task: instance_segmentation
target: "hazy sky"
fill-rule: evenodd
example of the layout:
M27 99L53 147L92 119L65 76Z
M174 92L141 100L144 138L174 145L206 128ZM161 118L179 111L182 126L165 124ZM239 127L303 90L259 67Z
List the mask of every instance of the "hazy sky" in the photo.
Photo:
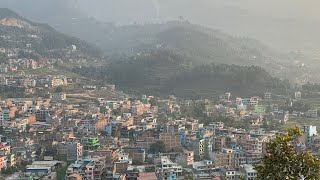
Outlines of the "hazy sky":
M280 18L289 18L315 20L320 20L320 13L319 9L320 5L320 0L95 0L93 1L89 0L78 0L79 6L81 9L94 16L102 20L119 22L124 23L130 21L146 21L157 17L158 10L160 15L163 19L172 18L181 15L191 18L200 14L207 14L209 17L212 13L212 10L223 7L234 8L245 10L262 15Z
M120 24L152 22L156 20L165 21L175 19L181 16L195 24L199 24L211 27L233 35L245 36L260 40L272 47L279 48L286 50L296 50L300 49L309 50L320 52L320 0L0 0L0 7L8 7L16 11L22 15L33 20L50 24L62 31L69 33L75 31L74 29L64 29L64 24L56 25L69 14L69 18L75 16L72 12L76 9L89 16L105 22L114 22Z

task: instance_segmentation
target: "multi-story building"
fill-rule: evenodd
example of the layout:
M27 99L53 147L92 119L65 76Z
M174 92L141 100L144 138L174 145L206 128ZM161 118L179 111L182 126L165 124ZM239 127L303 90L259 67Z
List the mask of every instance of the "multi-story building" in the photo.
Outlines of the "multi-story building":
M193 168L196 172L201 173L209 173L213 171L215 169L214 164L212 161L208 160L204 160L202 161L198 161L193 163Z
M301 127L303 132L304 132L305 136L306 136L305 140L306 140L305 144L307 147L311 147L312 146L314 137L317 136L317 131L316 126L309 125L305 125Z
M181 148L180 135L176 134L166 133L160 133L159 138L159 140L163 142L165 145L166 150L167 152L169 151L176 150Z
M62 101L66 100L66 93L60 92L62 93L54 93L52 96L52 101L59 101L57 102Z
M127 162L128 164L132 164L132 159L129 158L129 154L122 151L121 150L118 154L118 162Z
M0 113L0 121L9 121L10 119L10 110L8 109L3 109Z
M237 174L235 169L233 168L229 168L221 167L220 170L220 174L221 174L220 178L223 179L231 180L233 179L237 179L239 178L239 174Z
M174 163L168 158L170 157L165 156L161 156L160 159L160 163L159 167L156 168L156 173L158 180L176 180L182 173L182 166L177 164L178 163Z
M215 167L219 168L220 167L234 167L235 161L235 154L233 150L229 149L223 149L221 150L223 151L214 153L212 158L214 163Z
M100 145L98 137L82 137L81 139L81 143L83 147L83 150L86 151L92 151L97 150L97 149Z
M99 180L103 179L103 172L104 172L106 168L105 157L92 157L94 158L86 159L82 159L78 160L74 163L70 165L67 169L66 174L66 179L73 179L77 180L80 178L90 180Z
M149 150L151 145L152 144L156 142L157 141L153 138L155 137L145 137L145 138L137 140L136 142L137 146L138 147L142 149L144 149Z
M309 125L305 125L301 127L303 132L308 136L310 137L316 135L317 135L317 131L316 126Z
M253 165L249 164L243 164L245 165L241 165L239 169L245 180L255 180L257 177L257 172L254 168Z
M129 154L129 158L133 159L132 160L132 161L139 162L144 162L145 160L146 155L146 151L145 149L137 148L133 148L127 147L129 148L124 148L123 151Z
M184 150L183 153L179 154L176 158L176 162L184 167L187 167L193 165L194 159L194 152L192 151Z
M197 160L203 160L205 156L205 139L196 139L192 141L193 148L194 152L194 158Z
M7 167L7 156L3 155L0 155L0 171L2 171L6 169Z
M8 154L7 157L7 167L12 167L16 166L16 159L15 154L11 153L12 154Z
M64 77L50 77L49 79L49 83L52 88L54 88L60 86L66 86L67 84L67 79Z
M112 164L118 160L119 149L117 148L111 148L103 147L99 147L96 151L89 153L93 155L91 156L102 156L106 157L106 163L108 164Z
M294 97L295 95L295 99L301 99L302 96L300 91L296 91L298 92L295 92Z
M81 158L82 158L83 152L83 147L80 143L76 142L72 142L72 143L67 144L67 160L77 160Z
M305 114L306 117L314 118L318 117L317 110L316 109L314 110L308 110Z
M37 121L42 122L46 122L49 117L51 116L50 114L50 110L47 108L41 108L39 109L35 112L36 118Z
M224 148L226 148L226 136L215 136L217 137L213 137L212 150L215 151L220 151Z
M262 153L263 144L263 140L258 138L249 138L251 139L246 139L248 140L244 143L242 148L245 150L252 151L260 153Z
M264 99L267 100L271 100L272 98L272 93L271 92L268 92L264 93Z

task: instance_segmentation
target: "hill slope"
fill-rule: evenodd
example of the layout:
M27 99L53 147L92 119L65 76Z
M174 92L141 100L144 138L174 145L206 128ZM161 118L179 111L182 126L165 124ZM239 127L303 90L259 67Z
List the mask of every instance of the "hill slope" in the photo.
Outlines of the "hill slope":
M185 55L163 48L149 51L150 52L128 57L123 57L101 67L82 67L74 68L73 71L85 76L114 83L118 86L130 92L149 93L155 94L156 93L164 95L167 94L175 94L178 96L193 96L206 97L216 95L230 90L233 94L244 95L261 94L267 90L278 92L285 91L288 84L276 78L274 78L263 69L255 66L243 66L220 64L221 65L214 64L200 65L196 64Z
M191 24L187 22L177 21L174 21L163 24L151 24L139 25L115 26L106 31L104 41L101 45L108 53L125 53L133 55L139 53L147 51L154 48L160 47L167 48L185 55L189 57L195 63L214 63L219 64L219 63L249 66L253 65L262 67L275 76L282 78L296 68L295 64L292 63L292 59L288 55L280 53L271 49L259 42L248 38L234 37L225 34L219 31Z
M99 57L101 54L100 50L80 39L68 36L57 31L48 25L36 23L26 19L20 16L9 9L1 8L0 11L0 33L1 37L0 40L1 48L13 48L26 49L28 43L28 50L30 50L37 54L45 56L54 57L58 57L60 58L64 56L68 50L72 49L72 45L76 46L78 56L84 56Z

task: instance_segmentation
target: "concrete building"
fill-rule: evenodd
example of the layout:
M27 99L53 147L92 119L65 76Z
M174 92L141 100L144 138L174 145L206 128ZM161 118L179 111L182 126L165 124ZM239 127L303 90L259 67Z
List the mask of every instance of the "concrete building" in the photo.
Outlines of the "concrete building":
M181 146L180 135L177 135L169 133L160 133L159 138L159 140L163 142L165 145L166 150L167 152L170 151L174 150L181 149Z
M76 142L75 143L71 143L67 144L67 160L71 161L72 160L77 160L82 158L83 152L83 147L80 143Z
M299 91L297 91L296 93L295 91L294 97L295 95L295 99L301 99L302 95L303 94Z
M253 165L249 164L243 164L245 165L241 165L239 169L245 180L255 180L257 177L257 172L254 168Z
M226 136L215 136L217 137L213 137L212 141L213 139L212 150L215 151L220 151L223 149L221 148L226 148Z
M177 164L178 163L174 163L168 158L170 157L165 156L161 156L160 159L160 165L157 169L156 167L156 175L158 179L159 180L174 180L178 179L178 178L182 173L182 166Z
M271 100L272 98L272 93L271 92L268 92L264 93L264 99L267 100Z
M81 143L83 146L83 150L86 151L92 151L97 149L100 145L98 137L82 137L81 139Z
M223 151L214 153L212 158L214 165L216 168L223 167L234 167L235 161L235 154L233 150L229 149L223 149L221 150Z
M305 125L303 126L302 127L302 131L309 137L316 135L317 135L317 131L316 126L309 125Z
M2 171L6 169L7 167L7 156L0 155L0 171Z
M57 101L58 102L66 100L66 93L54 93L52 96L52 101Z
M306 117L314 118L318 117L317 110L309 110L305 113Z
M205 139L196 139L192 141L192 144L194 152L194 158L197 160L203 160L205 156Z
M127 147L129 148L123 148L123 151L129 154L129 158L133 159L132 160L132 161L139 162L145 162L146 152L146 150L145 149L137 148L131 148Z
M236 170L232 168L227 168L224 167L220 168L220 170L221 178L224 179L230 180L233 179L238 179L239 177L239 176L236 172Z
M193 165L194 159L194 153L193 151L183 150L185 151L176 157L176 162L184 167L187 167Z
M215 169L214 164L212 161L208 160L204 160L202 161L198 161L193 163L193 168L196 172L201 173L209 173L213 171Z

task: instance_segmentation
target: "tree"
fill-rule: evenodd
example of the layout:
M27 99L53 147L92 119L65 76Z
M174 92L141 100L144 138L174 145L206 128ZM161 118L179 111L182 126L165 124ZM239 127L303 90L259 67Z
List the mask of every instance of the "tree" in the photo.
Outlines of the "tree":
M60 93L64 91L64 90L63 86L59 86L55 88L55 92L58 93Z
M296 180L303 179L318 179L320 176L320 161L308 152L299 152L295 149L294 144L298 142L298 137L302 135L302 132L300 128L296 127L288 130L288 133L276 136L276 138L270 141L267 145L267 150L268 154L263 158L263 164L255 167L258 173L258 179L265 180L273 180L292 179Z
M30 132L29 131L31 127L30 124L27 124L26 127L26 132Z
M165 152L165 145L162 141L158 141L152 144L151 145L149 151L151 153L158 153Z
M155 98L151 98L149 101L150 105L153 106L157 106L158 104L158 102Z
M143 162L135 160L132 160L132 165L143 165Z

